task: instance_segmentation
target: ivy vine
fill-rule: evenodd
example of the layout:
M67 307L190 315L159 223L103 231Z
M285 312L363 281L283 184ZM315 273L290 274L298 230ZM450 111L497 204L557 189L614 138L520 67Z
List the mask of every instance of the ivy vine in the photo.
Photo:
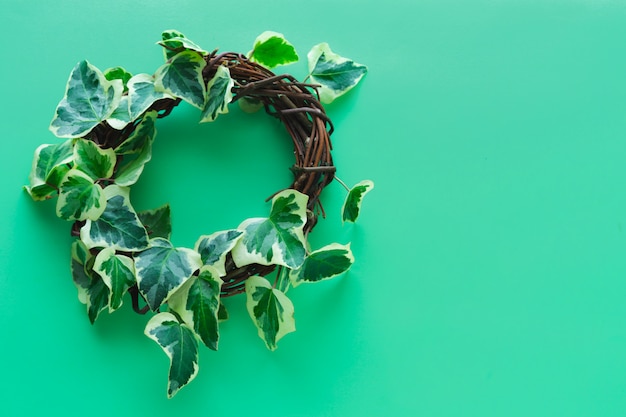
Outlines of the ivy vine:
M121 307L127 292L136 313L152 313L144 332L164 350L170 360L167 394L170 398L197 375L199 343L217 351L220 322L228 317L222 298L245 292L247 310L267 348L274 350L282 337L295 330L294 308L286 293L291 287L330 279L346 272L355 261L349 244L332 243L318 249L310 249L307 238L323 211L319 197L323 188L336 178L330 151L330 135L334 129L321 103L329 103L351 89L366 75L367 67L334 53L325 42L312 48L308 55L309 83L302 83L288 75L275 75L270 69L298 61L296 49L278 32L265 32L256 39L249 54L208 52L176 30L167 30L158 43L163 47L165 63L152 74L131 74L119 66L102 71L87 61L80 61L71 72L64 95L50 124L51 132L65 141L38 146L26 190L35 201L56 198L56 216L72 222L71 275L92 324L103 311L113 312ZM228 111L229 104L237 101L245 111L264 110L282 121L293 140L296 158L293 185L273 195L268 217L247 219L235 228L200 236L194 248L175 247L170 240L172 230L169 204L149 211L136 211L131 203L130 190L151 158L156 119L167 116L182 100L201 110L200 122L210 122ZM373 188L373 182L365 180L348 189L341 219L353 223L358 217L363 196Z

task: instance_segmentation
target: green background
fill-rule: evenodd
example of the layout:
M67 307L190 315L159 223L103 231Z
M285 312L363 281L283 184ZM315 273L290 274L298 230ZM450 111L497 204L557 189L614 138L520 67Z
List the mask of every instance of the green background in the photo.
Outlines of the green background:
M5 416L55 415L130 416L190 415L219 416L626 416L626 71L626 2L606 0L500 1L391 0L381 1L127 1L3 1L0 21L3 27L0 113L2 129L0 227L0 358L2 365L0 413ZM34 203L23 190L36 146L57 140L47 129L72 66L84 58L102 69L120 65L134 73L155 71L163 57L156 43L163 29L178 29L205 48L248 52L256 35L267 29L284 33L303 58L312 45L326 40L334 50L369 66L369 73L360 87L326 109L337 127L333 138L338 175L350 185L368 177L376 182L357 225L341 225L338 214L345 193L336 182L325 191L324 202L329 215L312 234L313 246L350 241L357 260L350 273L336 280L292 290L298 331L282 339L276 352L267 352L247 315L242 297L227 300L232 319L223 324L219 353L201 349L199 376L172 400L165 399L168 361L159 347L142 334L147 318L131 313L129 306L90 325L69 275L69 224L54 217L54 202ZM133 203L140 210L171 202L175 245L191 247L199 235L237 226L244 218L267 215L266 197L289 184L292 159L289 138L278 123L262 114L245 115L236 108L213 124L198 125L199 112L183 104L159 124L154 158L133 190ZM305 60L283 70L302 78L306 73Z

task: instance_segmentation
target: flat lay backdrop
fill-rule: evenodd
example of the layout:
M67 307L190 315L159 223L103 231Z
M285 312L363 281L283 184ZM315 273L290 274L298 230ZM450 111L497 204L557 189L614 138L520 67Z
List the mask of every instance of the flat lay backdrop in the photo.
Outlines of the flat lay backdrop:
M626 2L606 0L501 0L273 1L153 1L2 0L1 130L0 223L0 414L7 416L56 415L63 416L430 416L626 416ZM172 400L166 400L168 357L142 333L148 318L131 313L129 306L90 325L69 276L69 224L54 217L54 202L33 203L24 191L35 147L57 140L47 129L72 67L83 58L102 69L119 65L134 73L153 73L163 60L157 41L164 29L178 29L205 48L248 52L255 37L266 29L281 32L297 47L302 62L276 71L306 76L305 54L315 44L326 40L334 50L370 67L362 85L326 109L337 127L333 139L338 175L349 185L369 177L377 186L367 197L359 223L342 226L338 216L345 191L335 182L323 194L328 217L312 234L313 245L350 241L357 261L349 273L336 280L292 290L298 331L282 339L276 352L267 352L247 315L243 297L228 299L231 319L223 324L219 353L201 348L199 376ZM246 115L235 106L213 124L198 125L199 112L183 104L159 124L153 158L131 195L138 210L172 204L174 244L191 248L199 235L237 226L244 218L267 216L266 197L289 184L292 153L288 137L277 122L262 114Z

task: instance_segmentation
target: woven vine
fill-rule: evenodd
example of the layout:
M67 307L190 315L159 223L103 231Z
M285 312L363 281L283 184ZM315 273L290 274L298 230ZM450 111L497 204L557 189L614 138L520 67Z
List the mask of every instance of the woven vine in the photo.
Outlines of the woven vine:
M331 152L333 125L322 104L330 102L355 86L367 72L366 67L332 52L326 43L317 45L308 53L309 67L308 82L301 82L289 75L277 75L270 69L297 61L296 49L279 33L266 32L258 37L250 54L208 52L176 30L163 31L161 42L166 62L153 74L131 74L119 66L103 72L85 60L76 64L70 75L64 96L56 110L49 129L63 142L42 145L36 150L27 190L34 200L57 198L56 215L72 223L71 273L81 302L85 304L92 324L103 310L114 311L121 307L126 292L136 313L152 313L144 333L159 344L170 359L168 394L169 398L194 378L198 370L198 349L200 342L217 351L219 338L219 322L228 317L221 298L246 293L248 311L267 347L273 350L283 336L295 330L294 308L286 293L290 287L331 279L347 271L354 260L349 244L333 243L312 251L306 240L324 211L320 198L324 188L335 179L348 190L342 213L343 221L354 222L358 216L363 196L374 186L368 179L350 188L337 179ZM147 212L133 209L129 192L151 158L156 119L167 117L182 100L201 110L201 122L210 122L227 112L230 104L238 101L246 111L262 110L281 121L294 145L293 183L272 195L270 212L267 218L247 218L238 227L201 236L193 249L172 246L169 204Z

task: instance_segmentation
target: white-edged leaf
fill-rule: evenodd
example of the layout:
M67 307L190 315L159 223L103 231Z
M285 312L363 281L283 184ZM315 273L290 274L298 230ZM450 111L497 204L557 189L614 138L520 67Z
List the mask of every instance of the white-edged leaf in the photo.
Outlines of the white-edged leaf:
M139 153L136 155L127 155L125 158L126 160L118 169L114 179L117 185L127 187L136 183L144 169L146 163L150 161L152 157L152 145L153 139L147 139Z
M351 188L344 202L342 209L342 218L343 222L349 222L354 223L357 219L359 215L363 198L366 194L374 188L374 183L370 180L363 180Z
M110 185L103 190L108 202L106 208L97 221L87 220L80 232L80 238L89 248L98 247L109 247L122 251L136 251L145 249L149 243L148 235L131 204L129 196L129 188L115 185Z
M200 254L203 264L212 266L218 271L220 276L226 275L225 266L225 260L227 255L234 247L242 236L244 232L234 229L214 233L210 235L201 236L196 243L195 250Z
M158 115L157 111L151 111L146 113L135 127L131 135L115 148L115 153L119 155L138 153L143 149L145 143L153 140L156 134L155 122Z
M145 299L150 308L155 311L197 270L202 266L200 255L191 249L183 248L175 248L168 240L161 238L155 238L150 241L150 247L135 255L135 261L138 289Z
M111 81L107 80L102 72L87 61L81 61L75 66L70 75L66 88L65 95L57 107L54 117L50 125L50 129L56 136L64 138L74 138L83 136L92 130L95 126L108 118L119 104L123 91L123 84L121 80L117 79Z
M285 65L299 61L298 55L293 45L286 40L283 34L271 31L265 31L257 37L254 43L253 49L249 54L249 59L262 65L270 69L280 65Z
M144 331L145 335L156 342L163 350L170 360L167 394L169 398L173 397L177 391L194 379L198 371L198 342L192 329L183 323L179 323L173 314L165 312L161 312L152 317L148 322Z
M259 276L252 276L247 279L245 284L246 290L247 303L246 303L249 314L258 330L258 334L264 341L270 350L275 350L277 347L277 342L285 335L296 330L295 329L294 308L292 303L285 294L278 290L273 288L267 279Z
M109 310L111 312L119 308L122 304L123 296L127 289L135 283L135 274L134 261L127 256L116 253L113 248L108 247L99 252L95 259L93 268L95 272L99 274L105 284L110 289Z
M349 245L342 245L337 243L333 243L311 253L306 258L303 264L297 269L290 271L289 277L294 287L302 283L313 283L332 278L345 272L350 268L354 261L354 257Z
M112 113L105 121L112 127L117 130L121 130L127 126L130 123L131 119L129 111L129 99L127 95L123 95L119 101L118 105Z
M59 196L56 206L56 213L58 217L67 220L96 220L101 216L106 207L106 198L102 187L98 184L87 174L75 168L70 169L62 180L59 187Z
M154 77L148 74L137 74L130 79L128 83L129 111L130 120L135 120L153 105L155 101L168 98L174 98L169 94L160 91L156 91Z
M111 177L116 163L116 155L114 149L102 149L92 141L84 139L79 139L75 141L74 152L74 160L76 168L90 176L93 180L104 179Z
M237 228L245 233L232 250L233 261L239 266L257 263L264 265L282 265L293 269L298 267L303 263L306 254L305 241L303 234L303 228L306 222L306 206L308 199L306 195L294 190L284 190L272 198L272 206L269 218L257 218L247 219Z
M200 122L210 122L215 120L219 114L223 114L228 113L228 104L232 101L233 95L231 90L234 85L234 80L231 78L229 69L221 64L217 69L215 76L211 79L207 85L207 100L203 110Z
M156 91L170 94L175 97L179 97L194 106L202 110L206 100L206 87L203 80L202 71L206 65L205 61L198 53L191 51L184 51L177 54L166 63L158 69L155 75L155 85Z
M109 304L109 289L104 283L102 279L92 270L93 262L93 258L83 243L76 239L72 245L71 267L73 280L78 290L78 297L82 304L86 304L88 317L92 325L99 315Z
M31 171L29 175L29 185L26 189L34 200L43 200L51 198L58 193L58 188L62 180L69 169L69 165L73 159L73 140L70 139L60 143L40 145L35 151Z
M144 226L150 238L155 238L159 237L169 239L172 231L171 218L171 209L168 203L156 209L138 212L139 219Z
M219 332L218 325L219 321L218 314L220 306L220 293L223 282L219 277L219 272L213 267L206 265L201 268L197 277L192 277L175 292L171 296L168 301L168 307L179 315L183 321L192 327L196 333L207 347L213 350L218 350Z
M164 47L164 52L166 60L174 56L178 53L185 50L195 51L200 54L205 55L209 52L204 50L194 42L189 39L182 33L176 30L167 30L162 33L162 40L158 44Z
M329 103L347 92L359 83L363 77L367 72L367 67L337 54L332 51L327 43L321 43L314 46L308 54L308 65L311 82L322 86L319 88L320 100L324 103Z

